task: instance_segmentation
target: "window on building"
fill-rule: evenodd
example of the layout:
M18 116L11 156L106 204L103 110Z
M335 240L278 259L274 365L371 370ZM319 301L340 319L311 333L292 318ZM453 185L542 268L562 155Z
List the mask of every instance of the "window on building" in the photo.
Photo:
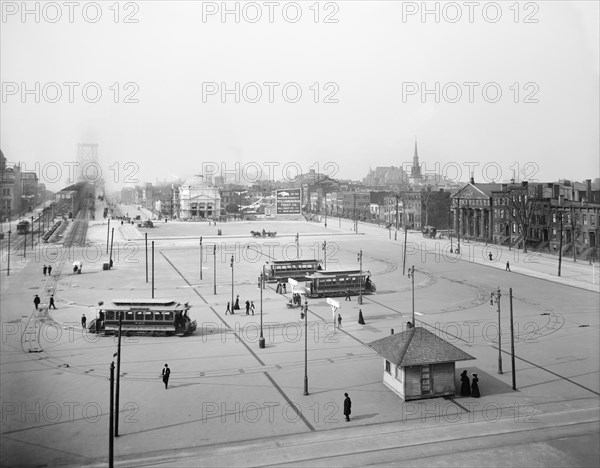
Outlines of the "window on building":
M595 215L591 214L593 215L590 215L590 224L591 226L595 226Z
M390 374L391 374L391 363L387 360L385 360L385 371Z
M588 224L587 217L584 213L582 216L582 219L583 225L587 225Z

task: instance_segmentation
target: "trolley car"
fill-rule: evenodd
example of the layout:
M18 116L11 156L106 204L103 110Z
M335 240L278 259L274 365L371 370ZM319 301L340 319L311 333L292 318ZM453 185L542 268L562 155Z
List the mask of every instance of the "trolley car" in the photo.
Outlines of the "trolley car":
M314 273L321 270L321 260L309 259L307 260L277 260L268 263L265 270L266 280L268 282L287 281L288 277L299 281L305 281L307 275Z
M376 290L375 284L370 280L370 272L357 270L329 271L324 270L316 272L305 277L307 293L309 297L322 297L341 296L349 294L352 295L365 294L374 293Z
M99 312L99 316L90 325L90 331L97 333L114 334L119 331L119 317L122 316L121 331L126 334L162 334L169 335L176 334L181 336L193 333L196 329L197 325L196 321L192 321L188 315L190 307L188 303L182 304L174 300L166 299L128 299L124 300L113 300L111 305L102 308Z
M29 232L29 228L30 222L26 220L22 220L17 223L17 233L20 234L26 234Z

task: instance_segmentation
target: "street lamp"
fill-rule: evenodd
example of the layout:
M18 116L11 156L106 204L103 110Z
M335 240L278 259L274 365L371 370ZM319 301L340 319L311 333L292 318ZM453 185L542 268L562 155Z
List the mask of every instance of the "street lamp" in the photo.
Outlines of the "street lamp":
M362 248L358 254L357 259L359 262L359 267L360 271L359 276L359 296L358 301L359 305L362 304Z
M408 271L408 278L411 279L412 285L412 323L413 329L415 326L415 312L414 291L414 282L415 274L414 276L415 269L414 264Z
M308 302L306 296L305 299L304 310L305 332L305 364L304 387L304 394L305 396L309 395L308 390L308 385L307 362L307 333L308 311Z
M259 283L258 285L260 289L260 329L259 348L261 349L265 348L265 340L263 334L263 290L264 286L265 278L264 264L263 263L262 272L259 278Z
M214 287L214 295L218 294L217 293L216 282L216 253L217 247L216 242L213 246L213 254L214 260L213 267Z
M202 268L202 264L203 260L202 257L202 236L200 236L200 242L199 240L200 250L200 281L202 281L203 277Z
M324 268L326 271L327 267L326 261L327 259L327 246L326 239L323 243L322 250L323 250L324 258Z
M491 292L490 301L490 308L493 308L493 304L497 304L498 320L498 353L499 351L498 358L498 373L503 374L502 367L502 363L501 340L501 328L500 319L501 307L500 303L501 293L499 286L496 292Z
M10 274L10 257L11 239L11 230L9 227L8 236L8 248L7 267L7 276L11 275Z
M231 314L234 314L234 256L232 255L231 257L230 264L232 276L231 283Z

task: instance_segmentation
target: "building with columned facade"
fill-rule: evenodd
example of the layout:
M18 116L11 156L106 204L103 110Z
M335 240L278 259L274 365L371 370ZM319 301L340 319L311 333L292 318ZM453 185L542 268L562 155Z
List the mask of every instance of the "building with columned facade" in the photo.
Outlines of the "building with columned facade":
M203 176L199 175L191 178L184 182L179 189L179 218L182 220L193 220L197 221L207 219L218 219L221 212L221 197L219 192L219 188L205 180Z

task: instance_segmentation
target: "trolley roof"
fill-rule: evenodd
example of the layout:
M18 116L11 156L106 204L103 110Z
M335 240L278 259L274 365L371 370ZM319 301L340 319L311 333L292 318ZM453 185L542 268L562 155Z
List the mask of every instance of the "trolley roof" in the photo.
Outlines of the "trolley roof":
M369 276L371 275L370 271L366 270L339 270L335 271L329 270L322 270L305 276L310 279L327 278L336 277L355 276Z
M111 305L103 307L106 310L118 310L143 309L143 308L155 310L178 310L184 308L190 308L189 303L182 304L175 300L167 299L114 299Z
M313 263L317 264L321 262L320 260L312 259L308 259L300 260L296 259L294 260L274 260L267 263L274 265L288 264L292 264Z

